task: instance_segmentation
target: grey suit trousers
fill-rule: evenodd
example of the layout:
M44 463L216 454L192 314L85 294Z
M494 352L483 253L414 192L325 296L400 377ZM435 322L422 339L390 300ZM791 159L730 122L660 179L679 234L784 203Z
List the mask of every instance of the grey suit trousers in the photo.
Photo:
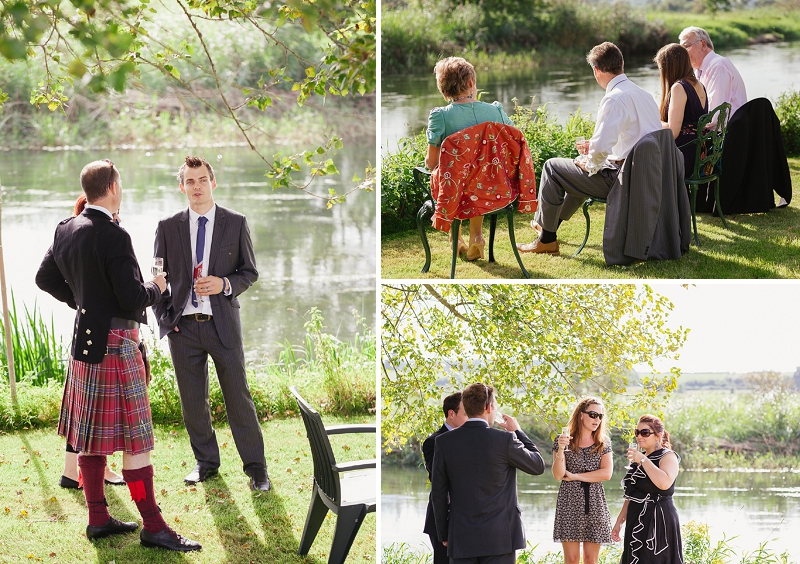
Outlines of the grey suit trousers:
M559 220L568 220L581 206L588 197L593 197L606 199L617 180L620 168L615 164L606 162L600 171L591 176L576 165L572 159L562 158L554 158L546 161L542 170L540 185L539 206L535 219L546 231L557 232Z
M243 348L242 344L227 350L222 344L213 321L199 322L184 316L179 322L179 331L168 333L169 346L175 369L184 421L195 458L200 463L215 468L220 466L219 449L211 419L209 399L208 356L214 362L233 438L245 468L253 464L266 466L263 437L254 404L247 384Z

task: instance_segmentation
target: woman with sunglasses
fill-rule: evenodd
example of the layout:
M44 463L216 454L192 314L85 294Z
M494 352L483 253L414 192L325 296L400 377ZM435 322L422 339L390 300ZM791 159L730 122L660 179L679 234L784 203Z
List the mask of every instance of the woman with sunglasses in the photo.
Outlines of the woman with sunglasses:
M601 544L611 544L611 521L602 483L612 477L612 458L610 441L606 433L604 418L604 407L600 399L590 397L581 400L575 408L569 423L570 435L560 434L553 445L554 459L552 470L554 478L561 481L558 495L553 534L554 542L562 542L565 564L578 564L581 560L581 544L583 544L583 564L597 564Z
M623 553L619 564L639 563L644 564L683 564L682 544L678 514L672 500L680 458L670 447L669 435L660 419L652 415L645 415L640 418L635 432L637 442L644 454L638 449L628 449L627 456L632 464L622 482L625 500L612 532L613 541L619 542L621 525L627 522L624 534Z

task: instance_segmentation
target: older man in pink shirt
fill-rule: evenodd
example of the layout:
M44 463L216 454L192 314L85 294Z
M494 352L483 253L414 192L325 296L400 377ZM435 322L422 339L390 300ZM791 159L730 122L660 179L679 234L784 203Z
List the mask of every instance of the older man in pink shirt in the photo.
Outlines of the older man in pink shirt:
M707 92L709 109L714 109L725 101L731 104L731 117L737 109L747 102L747 96L744 82L741 76L730 60L715 53L713 44L708 34L704 29L692 26L684 29L679 36L679 42L688 52L698 80L705 86Z

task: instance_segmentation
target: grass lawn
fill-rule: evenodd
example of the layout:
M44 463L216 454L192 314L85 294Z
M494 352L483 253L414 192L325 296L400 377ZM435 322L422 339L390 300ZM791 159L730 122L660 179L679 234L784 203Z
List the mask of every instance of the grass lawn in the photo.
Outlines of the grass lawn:
M153 454L157 499L165 519L178 532L202 543L202 551L183 554L141 547L137 533L118 535L92 542L86 539L87 512L82 491L61 489L57 484L63 468L64 442L52 428L0 434L0 562L35 562L58 563L88 562L109 563L195 562L220 564L224 562L285 563L326 563L337 516L329 513L308 555L303 557L296 555L312 490L313 466L302 420L298 417L262 423L269 472L273 487L269 493L252 493L228 427L217 426L222 462L219 475L194 487L187 487L182 480L195 464L185 429L181 426L156 428L156 448ZM331 437L335 455L342 461L375 458L375 434L351 434ZM376 516L368 513L349 554L348 563L376 562ZM126 487L105 486L111 515L126 521L142 521ZM375 417L334 417L325 414L323 421L328 425L348 423L375 422ZM121 473L122 456L118 454L108 460Z
M559 228L560 256L521 255L523 262L533 279L591 279L636 278L701 279L800 278L800 197L796 194L790 206L761 214L726 216L729 229L724 228L720 219L701 213L697 218L700 247L692 245L688 253L678 260L645 262L623 267L605 265L602 248L605 206L596 204L590 208L591 230L587 245L577 257L572 257L583 239L586 223L580 210ZM428 234L432 255L430 271L424 275L420 271L426 258L416 229L382 237L381 276L387 279L404 279L449 278L451 246L447 234L429 229ZM459 258L456 268L456 279L492 279L521 278L522 274L511 250L505 219L498 219L495 252L496 263L488 263L488 220L483 225L487 241L486 260L479 260L471 263ZM533 215L517 215L515 219L515 234L518 242L531 242L536 235L529 225ZM789 163L794 191L800 187L800 158L790 158ZM461 232L467 233L465 225Z

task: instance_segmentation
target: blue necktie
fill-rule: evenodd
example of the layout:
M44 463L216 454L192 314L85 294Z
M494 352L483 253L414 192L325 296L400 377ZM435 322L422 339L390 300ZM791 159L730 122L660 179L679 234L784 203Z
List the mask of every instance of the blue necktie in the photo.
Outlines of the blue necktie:
M205 226L208 221L206 217L200 216L198 219L198 227L196 241L196 263L198 268L200 269L203 261L205 240ZM192 304L194 307L198 307L198 303L197 296L193 287L192 294ZM195 279L200 276L200 272L193 278Z

